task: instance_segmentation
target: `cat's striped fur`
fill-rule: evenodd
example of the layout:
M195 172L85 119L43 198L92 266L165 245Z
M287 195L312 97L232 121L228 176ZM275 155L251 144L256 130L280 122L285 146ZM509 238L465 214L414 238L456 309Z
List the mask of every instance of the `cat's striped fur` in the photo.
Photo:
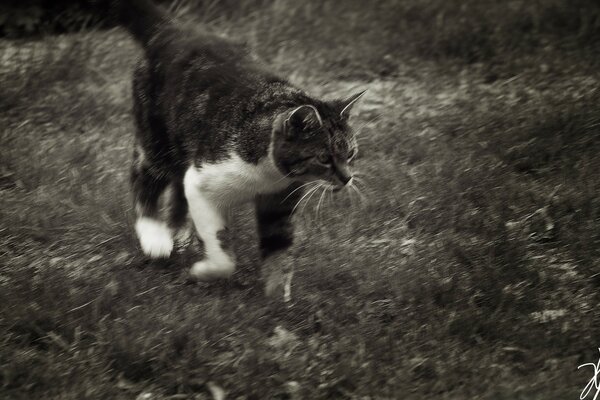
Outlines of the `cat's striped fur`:
M356 149L356 143L348 122L348 111L361 94L342 101L325 101L313 98L271 72L251 57L243 47L211 34L174 24L160 8L146 0L112 1L112 6L123 24L144 48L144 56L135 69L133 86L136 127L136 144L131 177L137 217L136 229L143 252L152 257L168 257L172 251L174 234L181 226L189 212L205 248L205 258L192 266L191 274L199 279L231 276L235 266L234 255L225 243L228 209L242 202L255 201L262 257L266 258L292 244L291 214L302 193L301 184L319 180L336 189L351 183L352 177L348 164ZM169 217L161 221L158 210L158 199L168 186L171 206Z

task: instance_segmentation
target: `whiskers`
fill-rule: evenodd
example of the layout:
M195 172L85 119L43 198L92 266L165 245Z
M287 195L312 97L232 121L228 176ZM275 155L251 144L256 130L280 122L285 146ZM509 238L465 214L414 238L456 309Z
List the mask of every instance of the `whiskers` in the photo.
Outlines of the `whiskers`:
M358 201L359 206L363 207L366 201L365 197L353 182L348 188L348 196L350 200L351 206L356 209L356 201Z
M330 195L328 200L332 200L331 192L333 192L334 186L327 182L322 180L307 183L294 190L297 190L303 187L309 186L307 190L295 205L291 213L294 213L299 208L301 214L303 214L312 198L318 199L318 200L314 209L317 221L320 217L320 211L323 204L324 206L328 192ZM316 193L320 193L316 197Z
M354 173L353 178L349 185L347 186L348 190L347 191L350 202L352 208L361 208L365 206L369 201L368 194L368 187L363 177L364 175L360 173Z
M318 182L312 181L307 183L306 183L299 186L288 194L281 202L282 204L296 192L305 187L309 185L314 185ZM312 190L312 187L311 188Z
M292 212L295 213L298 209L300 214L304 214L304 211L307 209L312 198L317 199L314 208L314 216L317 221L321 221L321 210L325 205L336 203L333 195L335 186L323 180L319 180L303 184L290 193L286 198L287 199L295 192L303 188L307 190L300 198L294 206ZM361 208L369 202L367 185L361 174L354 174L352 181L343 189L349 199L351 208L355 209Z
M312 184L298 201L292 210L292 214L294 214L296 210L306 198L305 203L300 210L302 212L305 210L306 206L315 193L321 188L328 184L323 181L313 181L315 182L310 182L301 186L293 191L290 195L294 192L302 187Z
M328 193L329 191L330 195L329 199L331 200L332 198L331 194L333 193L333 186L329 184L325 185L322 186L324 186L318 202L316 208L316 217L318 221L320 217L320 208L327 193Z
M282 181L288 178L292 173L292 171L289 172L276 181L275 184L277 184Z

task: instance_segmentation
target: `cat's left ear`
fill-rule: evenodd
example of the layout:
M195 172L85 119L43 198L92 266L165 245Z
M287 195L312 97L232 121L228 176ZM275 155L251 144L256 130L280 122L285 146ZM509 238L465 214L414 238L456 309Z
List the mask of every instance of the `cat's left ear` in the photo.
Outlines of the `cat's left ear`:
M343 119L348 119L350 115L350 112L355 103L366 93L366 90L360 92L353 95L347 99L341 102L341 106L340 117Z
M317 109L311 105L302 105L292 110L285 121L285 124L290 127L295 131L299 132L303 132L306 134L310 133L317 129L321 128L323 125L322 119Z

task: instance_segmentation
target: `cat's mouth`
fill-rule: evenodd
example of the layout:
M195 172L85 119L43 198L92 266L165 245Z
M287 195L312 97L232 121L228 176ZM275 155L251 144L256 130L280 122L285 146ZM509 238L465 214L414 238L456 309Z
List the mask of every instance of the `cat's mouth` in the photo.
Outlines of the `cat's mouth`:
M351 178L345 182L339 182L335 184L332 184L332 191L334 192L338 192L349 187L353 184L353 177L349 177Z

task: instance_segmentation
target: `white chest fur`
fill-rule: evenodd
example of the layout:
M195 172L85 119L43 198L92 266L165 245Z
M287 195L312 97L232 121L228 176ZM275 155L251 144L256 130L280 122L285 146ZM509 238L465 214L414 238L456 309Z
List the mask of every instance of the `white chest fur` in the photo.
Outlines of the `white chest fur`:
M210 164L203 164L199 167L191 166L185 176L184 185L189 188L193 187L222 205L230 205L251 200L257 195L276 192L285 189L292 181L282 175L275 166L270 156L265 157L256 164L247 163L234 153L225 160Z

